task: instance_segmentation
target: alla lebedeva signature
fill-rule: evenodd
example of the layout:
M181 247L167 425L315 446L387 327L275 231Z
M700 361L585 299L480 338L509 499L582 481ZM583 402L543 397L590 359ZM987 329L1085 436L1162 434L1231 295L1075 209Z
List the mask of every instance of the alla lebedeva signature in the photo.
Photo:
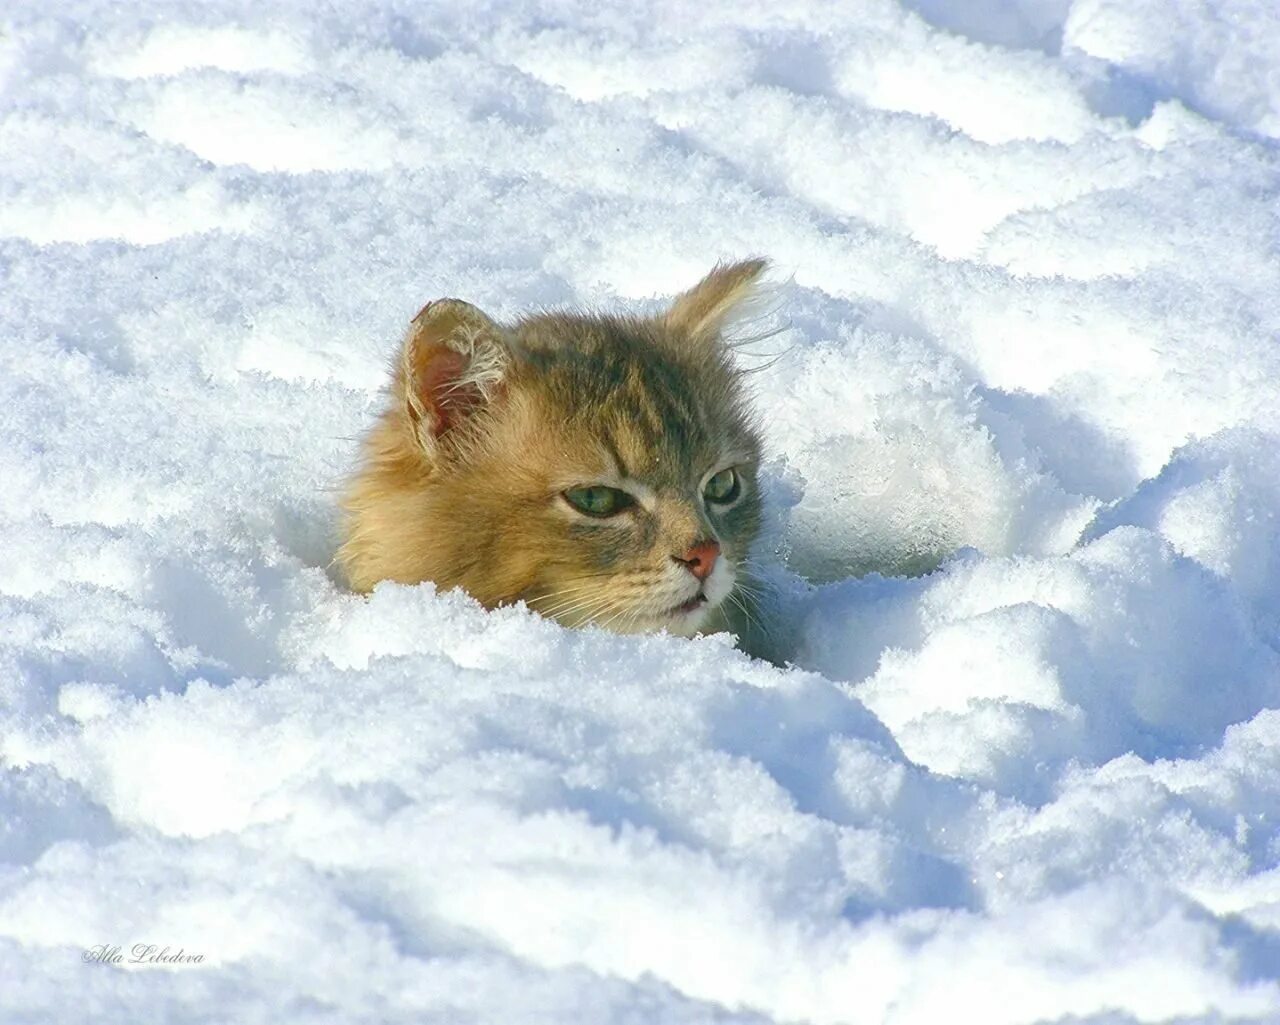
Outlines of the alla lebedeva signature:
M157 965L200 964L204 962L204 954L196 952L188 952L182 947L174 948L168 945L141 943L133 944L126 954L119 945L107 944L96 945L85 950L81 959L86 963L100 963L114 965Z

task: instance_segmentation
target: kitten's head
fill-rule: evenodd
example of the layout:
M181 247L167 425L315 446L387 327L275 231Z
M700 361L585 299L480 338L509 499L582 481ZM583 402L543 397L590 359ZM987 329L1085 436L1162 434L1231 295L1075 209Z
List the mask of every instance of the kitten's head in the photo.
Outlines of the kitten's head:
M744 561L759 529L759 440L743 402L738 373L720 334L726 318L749 294L765 263L755 260L718 268L656 318L551 313L532 316L506 328L457 299L431 303L414 319L393 384L393 406L370 441L368 463L347 494L348 540L339 556L355 586L367 588L378 579L433 580L441 587L461 586L488 606L524 599L532 608L569 625L595 623L623 633L665 629L686 636L706 626L725 601L736 602Z

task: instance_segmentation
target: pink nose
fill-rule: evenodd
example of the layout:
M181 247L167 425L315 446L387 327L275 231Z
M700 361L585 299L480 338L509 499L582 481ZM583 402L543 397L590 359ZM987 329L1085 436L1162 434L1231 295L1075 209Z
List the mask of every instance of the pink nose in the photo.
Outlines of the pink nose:
M674 557L677 562L684 564L689 571L700 581L705 580L711 573L721 550L718 542L714 540L705 540L691 547L683 556Z

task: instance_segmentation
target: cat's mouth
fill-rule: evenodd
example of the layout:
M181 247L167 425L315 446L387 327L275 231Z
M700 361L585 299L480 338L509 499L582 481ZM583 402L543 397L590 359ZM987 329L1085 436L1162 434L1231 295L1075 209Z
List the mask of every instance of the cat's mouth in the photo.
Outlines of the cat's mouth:
M671 614L689 614L700 610L707 604L708 600L707 596L700 590L694 597L680 604L673 607L670 611Z

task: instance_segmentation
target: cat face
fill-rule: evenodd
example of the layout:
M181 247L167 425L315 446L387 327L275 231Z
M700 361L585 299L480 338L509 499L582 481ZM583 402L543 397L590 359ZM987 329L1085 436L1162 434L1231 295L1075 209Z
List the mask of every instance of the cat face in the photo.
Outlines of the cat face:
M447 299L422 311L407 340L393 388L395 402L366 444L366 464L347 492L347 541L338 555L355 587L366 588L379 579L434 580L441 588L461 586L489 607L523 599L531 608L571 626L594 623L619 632L667 631L688 636L705 627L728 604L739 602L743 563L759 529L758 437L742 401L739 376L720 338L721 323L763 268L761 260L717 270L658 319L552 314L529 317L510 328L500 327L466 304Z

